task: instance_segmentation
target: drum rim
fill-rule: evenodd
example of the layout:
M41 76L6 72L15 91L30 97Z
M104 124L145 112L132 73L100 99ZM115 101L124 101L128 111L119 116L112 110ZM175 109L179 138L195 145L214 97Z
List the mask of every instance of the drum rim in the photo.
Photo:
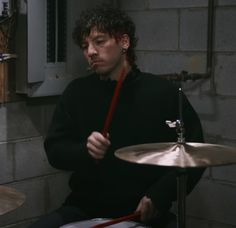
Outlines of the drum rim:
M59 228L63 228L68 225L72 225L78 223L80 223L88 221L102 221L106 222L112 220L112 218L94 218L90 219L82 220L75 222L69 223L62 226ZM127 220L129 221L124 221L119 223L128 223L132 225L139 225L144 228L150 228L149 226L145 226L145 225L131 220Z

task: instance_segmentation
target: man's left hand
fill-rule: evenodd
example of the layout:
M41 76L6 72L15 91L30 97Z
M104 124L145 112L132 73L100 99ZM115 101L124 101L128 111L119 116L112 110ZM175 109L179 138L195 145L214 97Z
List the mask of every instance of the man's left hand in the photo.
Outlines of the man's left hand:
M151 199L146 196L144 196L140 201L138 206L136 210L136 211L140 211L141 215L140 214L140 219L142 222L146 222L151 220L157 217L158 213L157 209L156 209L151 200Z

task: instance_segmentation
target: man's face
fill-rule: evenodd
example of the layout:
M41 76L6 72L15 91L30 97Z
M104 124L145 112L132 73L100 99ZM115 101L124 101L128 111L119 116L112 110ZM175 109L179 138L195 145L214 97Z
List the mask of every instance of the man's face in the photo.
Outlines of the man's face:
M95 27L94 29L92 29L88 37L85 38L83 43L82 44L82 49L85 56L91 68L96 72L100 74L109 74L121 67L123 60L124 62L125 55L122 54L123 43L122 42L122 38L118 40L106 33L99 32Z

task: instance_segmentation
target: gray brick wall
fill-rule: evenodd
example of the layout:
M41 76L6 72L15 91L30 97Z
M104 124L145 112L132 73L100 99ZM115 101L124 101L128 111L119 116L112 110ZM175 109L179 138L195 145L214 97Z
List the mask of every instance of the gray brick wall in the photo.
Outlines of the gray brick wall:
M56 100L51 101L48 97L39 102L31 100L30 102L26 101L14 102L5 104L0 107L0 167L0 184L11 187L25 194L26 199L22 206L0 217L0 227L8 227L21 228L26 227L40 216L53 210L61 205L69 191L67 184L69 172L62 172L52 168L47 161L43 146L43 137L47 129L55 104Z
M39 102L32 100L8 103L0 106L0 184L12 187L26 194L26 201L21 207L0 217L0 228L25 228L40 216L51 211L59 206L68 192L67 182L69 173L56 170L50 167L46 159L43 147L43 138L47 129L55 103L46 98ZM206 68L207 0L201 0L123 0L116 0L118 6L126 10L136 22L139 41L137 50L138 64L142 70L159 74L168 73L178 73L183 70L194 73L204 73ZM214 47L214 78L206 80L201 80L194 82L184 82L184 90L198 113L202 121L206 142L236 146L236 123L235 119L236 113L235 75L236 37L235 23L236 15L236 0L217 0L216 5ZM236 227L235 213L236 209L236 165L208 168L200 182L187 199L187 227L216 228L231 228ZM83 7L89 3L81 0Z
M207 30L207 24L205 23L207 20L207 11L204 7L203 9L186 9L181 10L180 15L180 20L179 24L180 30L179 38L180 42L179 49L183 51L199 51L206 50L207 44L206 40Z
M202 0L181 1L179 0L149 0L139 1L133 0L129 1L121 0L119 1L121 8L125 9L135 21L137 26L137 33L139 37L139 44L137 48L138 64L142 70L158 74L179 73L183 70L194 73L206 73L207 26L207 5L208 1ZM235 27L236 1L224 0L217 0L215 10L215 26L213 46L213 78L200 80L194 82L190 81L183 83L183 88L189 99L198 113L202 123L206 142L228 145L236 147L236 123L235 119L236 113L236 84L235 80L236 70L235 52L236 32ZM187 198L187 227L216 228L229 228L236 227L235 207L236 203L236 165L228 165L230 166L214 167L208 168L201 180L193 191ZM176 211L175 205L172 209Z
M225 51L234 52L236 51L236 39L235 26L236 14L235 7L225 7L227 8L222 7L218 7L216 11L215 32L216 32L215 37L215 50L218 51L227 52Z
M178 14L175 10L171 10L166 12L162 11L158 14L154 11L139 11L130 13L133 19L136 23L137 29L137 37L139 38L138 47L139 50L148 50L152 51L163 50L163 51L168 50L176 50L178 47ZM151 36L147 36L147 34L151 34Z

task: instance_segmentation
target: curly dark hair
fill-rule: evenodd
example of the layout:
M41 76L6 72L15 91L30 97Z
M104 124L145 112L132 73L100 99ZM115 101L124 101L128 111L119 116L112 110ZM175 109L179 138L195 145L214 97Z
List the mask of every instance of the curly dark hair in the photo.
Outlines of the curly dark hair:
M130 39L130 46L127 51L128 60L131 65L135 64L136 57L134 49L137 44L137 39L135 35L135 25L131 18L124 12L117 8L113 8L112 6L106 4L102 4L95 7L91 9L88 9L82 12L77 22L73 32L73 38L76 44L81 48L84 38L90 34L92 28L96 27L98 31L108 33L111 37L115 37L117 39L123 34L127 34Z

